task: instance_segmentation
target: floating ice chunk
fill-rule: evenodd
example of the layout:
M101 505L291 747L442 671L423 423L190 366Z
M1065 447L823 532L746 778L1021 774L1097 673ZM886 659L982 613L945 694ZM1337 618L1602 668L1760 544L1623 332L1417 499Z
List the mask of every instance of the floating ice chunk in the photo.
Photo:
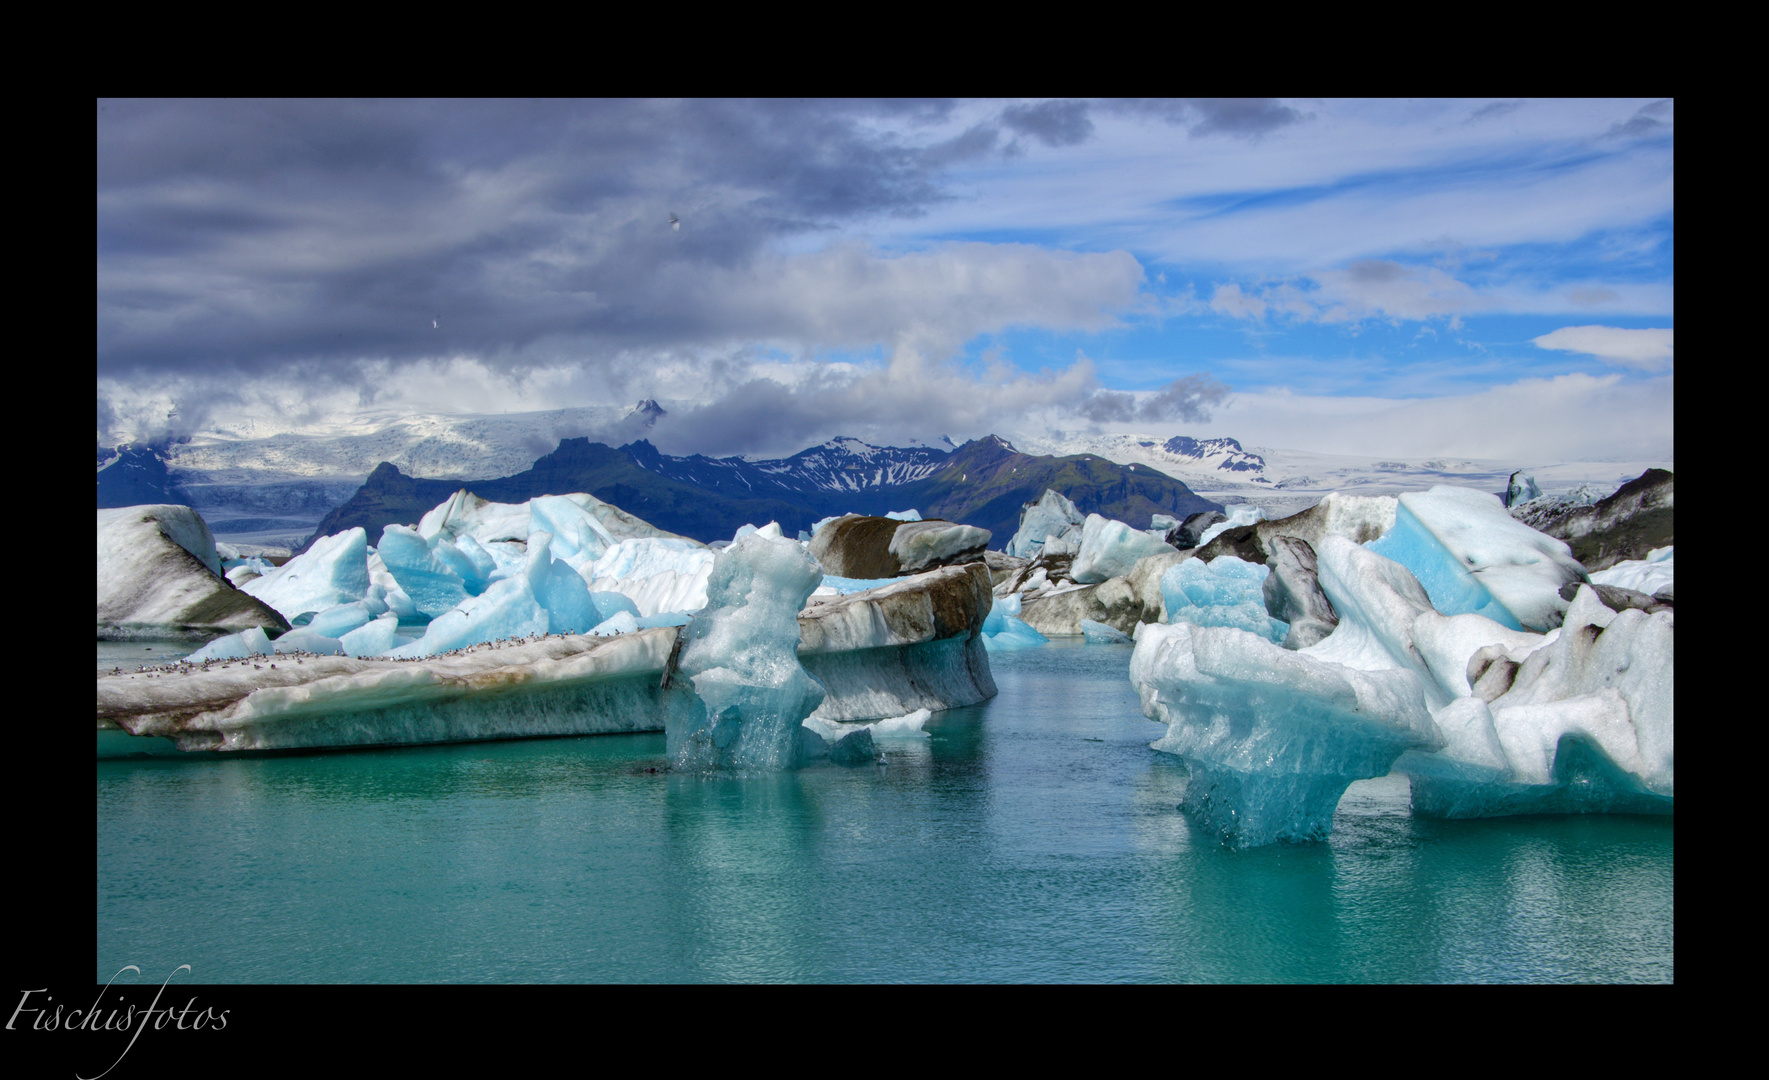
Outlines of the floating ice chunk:
M397 644L399 617L390 611L361 626L342 635L339 640L345 654L354 657L368 657L377 656L393 648Z
M237 588L252 580L262 576L260 572L251 566L242 564L228 569L224 575L227 580Z
M621 540L592 565L584 568L593 592L611 592L625 595L635 604L637 613L647 615L668 611L694 611L706 604L706 584L716 558L716 551L684 539L641 538Z
M1111 626L1088 619L1081 619L1080 624L1084 638L1088 644L1132 644L1134 639Z
M887 718L864 724L835 722L816 717L808 717L802 725L817 734L828 743L834 744L858 731L868 731L873 741L921 739L931 737L922 727L931 717L931 710L922 708L903 716Z
M639 628L639 621L631 612L621 611L597 625L589 633L593 636L610 636L633 632Z
M1094 584L1128 574L1139 559L1176 550L1173 546L1123 522L1109 519L1097 514L1089 514L1085 520L1078 553L1071 567L1071 577L1076 582Z
M766 526L758 527L753 524L747 524L740 526L733 536L732 543L748 535L759 535L769 538L780 538L784 535L777 521L770 521Z
M395 649L386 655L397 657L431 656L470 645L550 633L581 633L608 620L602 609L611 603L627 609L631 604L616 594L591 595L577 571L550 557L551 534L536 531L528 536L528 561L523 573L493 582L482 594L467 599L431 621L423 637Z
M1323 537L1317 552L1318 583L1340 616L1339 624L1328 637L1300 652L1308 656L1360 670L1404 668L1420 676L1429 703L1434 710L1471 693L1466 671L1470 657L1485 646L1496 645L1524 656L1547 641L1540 635L1515 629L1476 614L1444 616L1434 610L1421 584L1406 568L1340 536Z
M346 604L337 605L317 613L304 629L328 638L341 638L351 631L363 626L387 610L387 605L377 600L364 599Z
M1645 560L1630 560L1618 562L1607 569L1590 574L1591 583L1631 589L1651 595L1674 585L1674 546L1652 549Z
M962 562L967 553L980 559L991 536L990 531L973 526L937 521L914 521L899 525L890 537L888 549L904 573L918 572L952 562Z
M1202 548L1218 535L1230 529L1254 524L1260 521L1269 520L1263 507L1249 504L1239 504L1227 508L1225 519L1207 527L1200 535L1198 547Z
M477 573L472 563L456 549L451 541L439 534L427 540L418 532L405 526L390 525L385 528L376 552L397 589L408 597L416 612L426 618L433 619L458 606L475 592L469 589L466 575Z
M307 551L261 577L246 583L241 590L254 596L290 619L307 612L317 612L333 606L364 598L369 588L366 532L359 527L316 540Z
M817 561L798 543L746 533L719 555L708 581L708 605L680 634L681 649L675 670L666 674L666 749L674 766L681 769L734 768L780 769L793 766L802 746L796 730L824 699L826 691L799 663L799 612L823 576Z
M1359 671L1284 649L1259 636L1231 628L1194 626L1183 623L1139 625L1130 671L1148 718L1169 724L1168 733L1150 746L1184 758L1189 772L1183 808L1202 826L1233 847L1322 839L1330 832L1333 810L1352 780L1385 775L1398 756L1408 749L1435 749L1442 743L1428 711L1417 675L1404 670Z
M262 627L252 627L244 631L215 639L184 659L189 663L196 664L211 660L241 659L256 655L269 655L273 653L272 644Z
M529 503L503 504L490 502L461 489L444 502L423 516L416 529L417 534L427 540L439 537L452 541L460 536L470 536L480 543L508 540L525 541L530 528L531 514Z
M321 655L344 655L345 651L340 640L302 627L290 631L275 640L272 644L274 652L278 654L307 653Z
M1185 621L1194 625L1232 627L1244 630L1274 642L1283 641L1290 625L1270 616L1265 603L1263 587L1269 569L1225 554L1207 562L1194 556L1170 567L1162 574L1160 586L1169 622Z
M1520 471L1511 474L1503 501L1503 505L1508 508L1539 498L1542 494L1533 476L1524 474Z
M882 516L893 520L909 522L922 520L922 516L918 510L912 509L902 511L889 511Z
M1558 625L1567 605L1558 592L1568 582L1589 580L1565 543L1521 524L1506 513L1498 497L1470 489L1439 485L1427 491L1401 494L1394 529L1369 545L1372 550L1406 566L1419 579L1437 610L1445 614L1479 613L1516 629L1548 630Z
M379 598L383 600L391 611L403 621L410 623L420 621L425 618L388 569L377 548L370 548L368 556L368 569L371 582L370 594L374 596L379 589Z
M986 648L992 651L1042 646L1048 644L1049 639L1019 617L1022 607L1021 595L1016 593L994 599L992 607L982 626L983 641Z
M1072 502L1056 491L1047 489L1037 501L1023 505L1019 528L1007 546L1007 554L1019 557L1036 557L1040 554L1052 554L1056 552L1048 546L1050 538L1061 538L1071 532L1079 534L1084 518Z
M538 531L546 531L552 535L553 556L580 570L584 564L593 563L618 541L588 510L564 496L543 496L530 500L529 536Z

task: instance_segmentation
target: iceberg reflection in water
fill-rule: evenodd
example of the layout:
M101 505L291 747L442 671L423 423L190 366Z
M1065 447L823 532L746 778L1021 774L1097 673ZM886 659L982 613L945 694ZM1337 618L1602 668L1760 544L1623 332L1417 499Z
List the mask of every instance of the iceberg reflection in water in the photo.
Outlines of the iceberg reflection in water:
M126 961L148 970L191 962L195 979L218 982L1015 981L1671 981L1673 977L1673 819L1589 815L1441 822L1411 817L1404 776L1353 783L1324 843L1229 852L1176 809L1187 780L1180 760L1148 750L1161 728L1142 718L1119 651L1059 640L1044 648L990 655L1000 696L927 719L928 738L881 740L886 766L847 769L822 764L779 775L709 777L666 773L662 733L226 759L110 761L97 764L97 968L100 981Z

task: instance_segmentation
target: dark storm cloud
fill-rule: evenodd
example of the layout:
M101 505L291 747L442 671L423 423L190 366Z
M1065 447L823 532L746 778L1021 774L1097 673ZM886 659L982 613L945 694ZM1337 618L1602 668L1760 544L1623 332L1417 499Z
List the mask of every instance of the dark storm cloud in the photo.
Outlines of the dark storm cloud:
M363 357L398 359L466 353L512 365L559 342L603 342L612 347L711 340L730 333L729 305L705 304L704 276L745 267L770 241L870 215L915 215L942 197L924 150L878 132L872 121L939 121L951 106L938 102L100 102L97 118L98 367L100 376L266 371L302 360L315 378L351 379L348 365ZM952 150L987 150L987 132Z
M1198 423L1209 420L1212 408L1226 400L1230 388L1202 374L1194 374L1177 379L1152 395L1140 399L1129 393L1098 391L1090 395L1075 408L1077 413L1097 423L1182 421Z

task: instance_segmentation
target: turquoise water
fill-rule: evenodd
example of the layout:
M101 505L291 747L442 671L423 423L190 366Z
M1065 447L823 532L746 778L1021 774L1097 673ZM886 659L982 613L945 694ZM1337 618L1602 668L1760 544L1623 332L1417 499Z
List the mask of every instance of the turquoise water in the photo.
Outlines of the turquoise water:
M1146 746L1162 729L1142 718L1125 672L1130 649L1058 641L1046 648L991 654L1000 697L933 717L928 740L885 743L886 767L816 767L781 776L707 778L664 774L662 734L473 744L386 751L97 763L97 976L101 983L126 963L154 972L189 962L196 982L1114 982L1661 981L1673 980L1673 821L1661 818L1583 817L1436 822L1410 818L1404 777L1362 782L1346 793L1329 843L1232 852L1195 833L1177 807L1184 766Z

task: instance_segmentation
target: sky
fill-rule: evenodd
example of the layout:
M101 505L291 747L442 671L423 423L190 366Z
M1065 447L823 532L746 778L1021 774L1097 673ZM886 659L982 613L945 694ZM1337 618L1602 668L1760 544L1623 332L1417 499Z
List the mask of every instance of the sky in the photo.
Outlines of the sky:
M1230 436L1250 445L1361 455L1635 461L1671 458L1673 426L1673 101L1641 100L1376 100L1246 99L921 101L97 101L97 436L100 446L236 430L315 432L414 413L483 414L661 402L668 412L650 434L664 452L777 456L844 434L883 444L1102 432Z

